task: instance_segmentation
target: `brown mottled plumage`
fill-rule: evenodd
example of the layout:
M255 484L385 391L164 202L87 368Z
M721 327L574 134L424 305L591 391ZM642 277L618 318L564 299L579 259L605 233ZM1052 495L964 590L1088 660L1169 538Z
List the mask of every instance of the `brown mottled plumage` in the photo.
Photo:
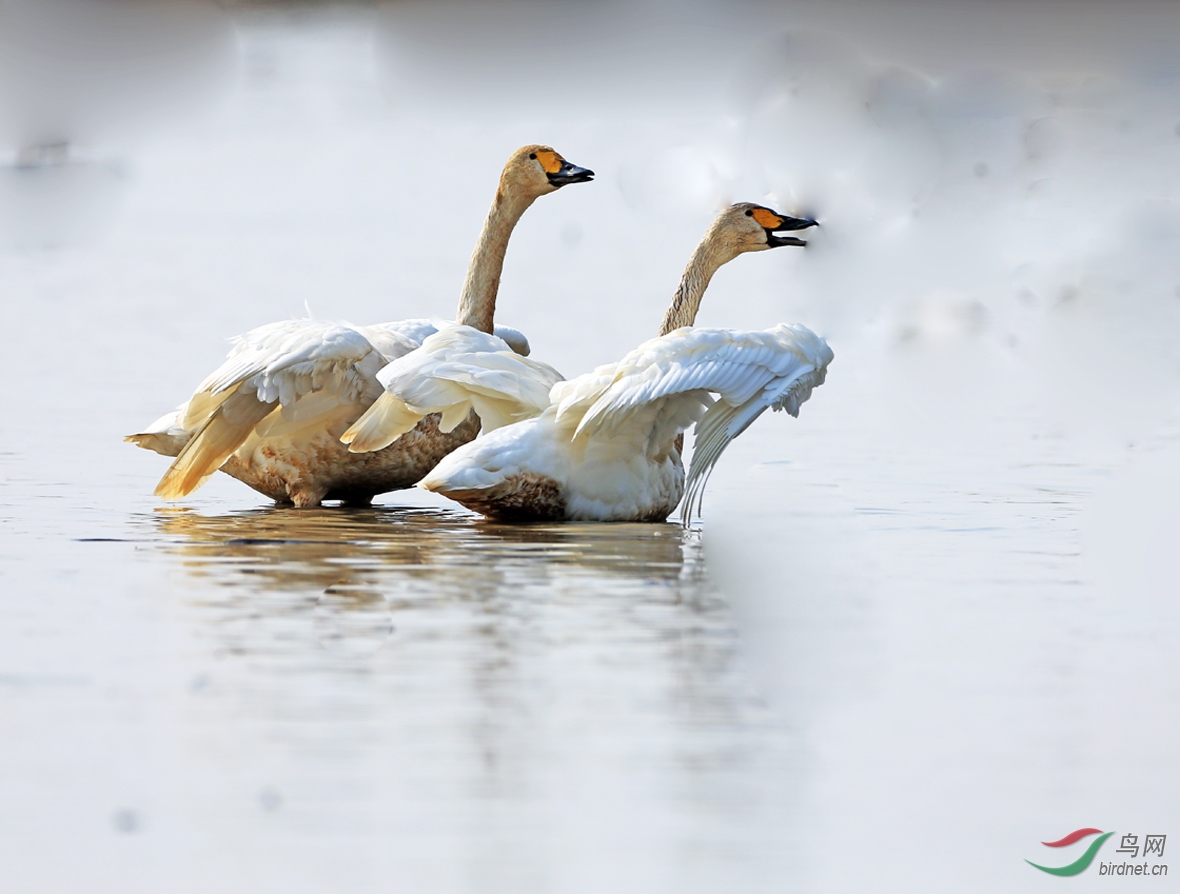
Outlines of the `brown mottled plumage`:
M448 491L446 496L477 512L497 521L549 521L566 519L567 503L560 483L547 476L529 473L509 476L493 488Z
M445 434L438 430L439 415L435 414L426 418L395 444L380 451L364 454L351 454L338 438L350 423L347 416L299 441L278 443L256 438L246 442L220 469L278 503L291 503L300 508L315 507L323 500L341 500L353 506L369 505L375 495L411 487L427 473L448 453L476 437L480 426L478 417L472 414L453 431Z

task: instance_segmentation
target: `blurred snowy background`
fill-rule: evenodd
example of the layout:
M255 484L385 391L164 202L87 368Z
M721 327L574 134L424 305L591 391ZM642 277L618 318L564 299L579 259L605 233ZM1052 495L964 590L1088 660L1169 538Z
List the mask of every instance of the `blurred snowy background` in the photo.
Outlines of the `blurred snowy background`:
M1046 880L1022 862L1039 843L1084 825L1166 832L1175 817L1178 613L1175 604L1180 292L1180 6L1170 2L833 0L302 3L230 4L0 0L0 305L11 344L0 361L8 388L0 434L14 470L6 518L12 530L41 531L153 509L150 490L163 465L118 439L178 403L224 354L223 337L303 311L360 322L450 313L502 162L521 143L548 142L599 179L537 202L514 234L499 301L499 319L527 331L536 355L571 376L617 357L654 332L690 251L721 204L748 199L822 220L807 249L770 252L726 266L705 298L700 324L752 328L798 320L826 336L837 354L827 382L795 420L765 417L735 444L709 486L703 534L711 581L732 606L749 680L806 756L775 815L786 816L784 852L740 877L744 890L1039 890ZM192 505L252 506L256 496L230 480L212 482ZM18 590L57 546L9 553ZM564 857L569 866L590 865L597 841L589 831ZM559 826L579 806L554 806ZM13 654L43 655L24 639Z

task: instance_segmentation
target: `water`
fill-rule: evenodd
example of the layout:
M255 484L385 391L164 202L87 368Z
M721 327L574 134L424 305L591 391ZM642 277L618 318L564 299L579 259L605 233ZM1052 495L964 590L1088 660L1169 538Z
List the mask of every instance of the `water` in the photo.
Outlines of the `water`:
M948 291L869 309L880 267L848 231L815 254L770 252L724 268L706 299L702 323L753 327L798 317L831 335L837 361L799 420L768 414L735 443L710 482L702 531L673 525L494 525L418 491L388 496L373 510L276 510L234 481L219 478L175 507L149 496L167 462L119 440L180 401L224 354L223 336L304 310L362 321L449 313L500 163L521 142L545 139L601 177L537 202L512 240L499 317L528 331L536 354L571 375L619 355L655 329L688 252L704 227L741 130L714 110L671 107L665 118L591 116L515 110L497 122L386 104L369 57L373 20L356 12L309 19L242 19L239 87L182 129L64 170L59 186L99 176L78 220L41 218L0 253L4 396L0 427L0 756L0 881L11 891L621 891L1042 890L1047 878L1023 862L1067 863L1039 843L1088 825L1142 836L1176 829L1178 572L1173 554L1180 446L1173 357L1156 351L1176 313L1153 289L1172 275L1158 244L1140 281L1114 266L1061 306L987 292L1012 270L991 267L980 299ZM1031 242L1019 283L1061 285L1048 235ZM34 195L16 167L4 170L13 203ZM1092 867L1074 886L1105 885ZM477 141L461 165L449 149ZM1135 314L1110 312L1135 295Z
M6 753L27 771L11 786L6 838L32 873L23 881L69 888L81 872L112 884L132 871L141 886L316 888L344 884L364 890L395 880L406 889L543 888L574 891L622 883L707 891L724 882L734 859L749 867L775 862L775 849L765 847L775 823L766 788L791 784L775 759L789 753L789 737L734 666L735 632L724 602L707 584L698 536L673 525L496 526L443 510L410 508L339 512L163 510L131 513L120 530L52 544L57 569L36 574L51 598L22 600L9 629L18 646L1 681L7 709ZM51 828L70 837L74 859L50 872ZM190 866L180 878L164 853ZM28 561L5 566L29 579Z

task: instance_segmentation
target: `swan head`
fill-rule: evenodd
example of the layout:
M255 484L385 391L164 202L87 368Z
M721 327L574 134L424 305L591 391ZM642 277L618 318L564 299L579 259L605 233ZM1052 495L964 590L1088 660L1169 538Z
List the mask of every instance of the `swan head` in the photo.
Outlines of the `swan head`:
M758 251L785 246L805 246L807 241L783 233L802 230L819 225L816 220L808 218L795 218L754 203L738 203L727 208L715 219L707 238L715 242L722 252L733 257L745 252Z
M553 192L568 184L588 182L594 178L594 171L572 164L552 148L544 145L528 145L517 150L510 158L504 169L501 181L501 189L532 198Z

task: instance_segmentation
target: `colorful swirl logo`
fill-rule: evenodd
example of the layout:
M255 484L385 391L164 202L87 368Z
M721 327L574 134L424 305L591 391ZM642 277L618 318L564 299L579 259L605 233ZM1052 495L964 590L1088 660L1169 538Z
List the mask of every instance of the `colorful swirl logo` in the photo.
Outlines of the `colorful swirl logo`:
M1032 866L1044 872L1059 876L1072 876L1077 875L1084 871L1091 863L1104 842L1115 833L1111 832L1104 833L1100 830L1093 828L1084 828L1076 830L1056 841L1050 842L1042 842L1045 846L1057 848L1071 845L1082 839L1092 835L1099 835L1076 861L1061 867L1047 867L1025 860Z

